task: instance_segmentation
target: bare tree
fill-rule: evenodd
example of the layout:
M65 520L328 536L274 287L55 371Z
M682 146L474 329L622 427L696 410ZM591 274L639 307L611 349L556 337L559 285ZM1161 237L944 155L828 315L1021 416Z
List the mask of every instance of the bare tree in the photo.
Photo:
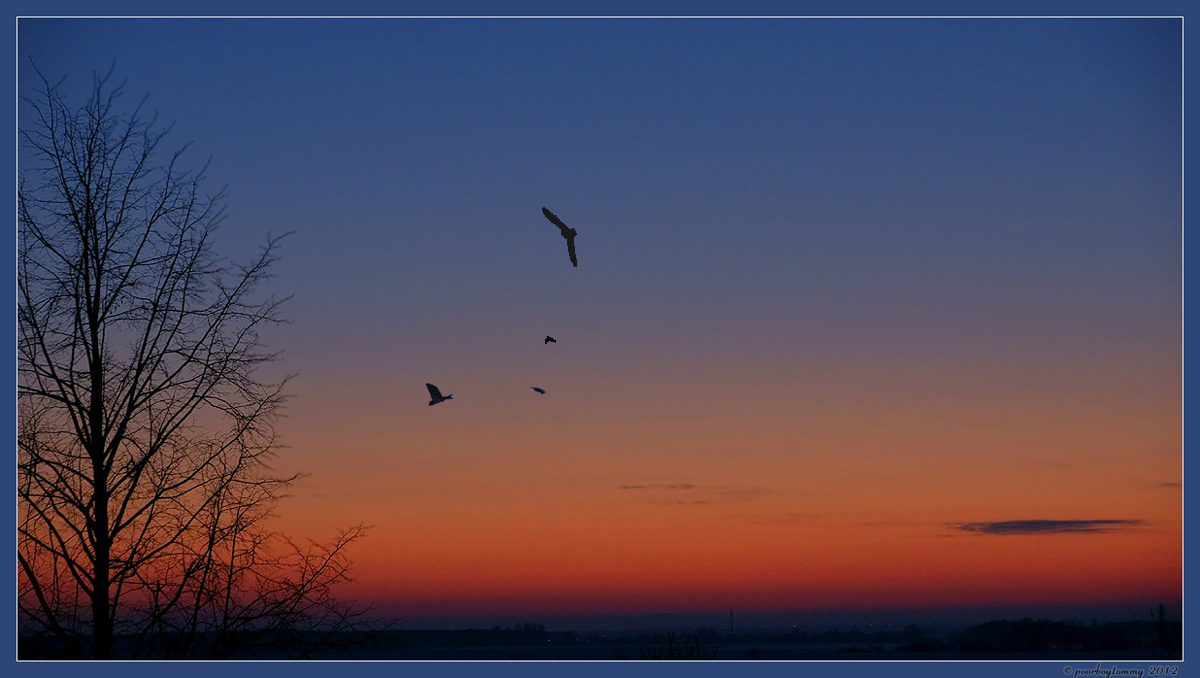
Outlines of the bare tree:
M274 425L284 401L285 378L273 384L256 380L255 370L278 356L265 350L258 331L280 321L281 298L257 295L277 254L280 238L271 236L250 263L241 266L214 254L212 236L223 216L223 192L202 193L203 173L180 169L183 148L158 161L159 144L167 132L142 114L144 99L126 115L116 110L122 87L109 88L110 73L95 77L88 101L76 111L44 77L36 95L26 98L30 123L20 129L24 147L19 190L19 547L19 620L27 651L82 658L143 657L225 657L248 643L297 644L314 639L313 631L336 632L361 613L334 599L330 587L348 578L347 546L363 533L353 528L328 545L300 548L265 527L282 491L298 477L275 477L268 465L278 448Z

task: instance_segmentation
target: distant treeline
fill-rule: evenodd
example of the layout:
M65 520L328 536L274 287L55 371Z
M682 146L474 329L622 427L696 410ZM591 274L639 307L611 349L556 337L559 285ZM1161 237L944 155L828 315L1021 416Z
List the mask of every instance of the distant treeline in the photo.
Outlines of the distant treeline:
M1035 620L1027 618L1015 621L1002 620L991 621L964 629L952 638L953 648L967 651L1000 652L1050 650L1126 650L1147 649L1173 653L1177 660L1182 638L1182 623L1178 621L1155 622L1147 621L1134 621L1081 624L1070 622L1056 622L1043 619Z
M897 651L957 650L975 652L1019 652L1054 650L1131 650L1142 649L1177 650L1181 645L1181 621L1135 621L1082 623L1070 621L1024 618L1019 620L995 620L949 632L931 632L918 625L909 625L901 629L864 631L856 627L845 629L838 628L814 632L793 631L789 632L767 631L739 633L719 632L711 628L699 628L695 635L699 640L710 643L771 643L870 645L889 647ZM642 635L628 640L656 641L662 634Z
M711 628L699 628L694 636L699 640L711 644L761 644L784 643L887 647L897 652L952 650L968 652L1022 652L1056 650L1149 650L1177 652L1181 646L1182 625L1180 621L1159 620L1085 623L1024 618L1019 620L995 620L949 632L930 632L918 625L909 625L901 629L864 631L856 627L845 629L838 628L814 632L794 631L790 632L764 631L741 633L719 632ZM649 642L660 641L663 634L643 634L626 640Z

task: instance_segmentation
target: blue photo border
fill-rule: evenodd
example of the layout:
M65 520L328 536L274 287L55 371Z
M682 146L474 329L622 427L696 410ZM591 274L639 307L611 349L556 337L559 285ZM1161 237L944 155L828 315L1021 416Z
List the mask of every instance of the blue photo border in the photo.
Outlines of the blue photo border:
M851 2L790 2L767 0L672 2L668 1L552 2L541 0L486 2L482 0L395 2L351 0L336 3L302 0L285 5L224 0L170 4L140 0L99 3L74 0L62 2L16 1L12 27L14 63L7 76L10 91L16 93L16 16L274 16L285 10L290 16L566 16L1002 16L1184 16L1184 74L1199 72L1195 49L1187 49L1186 3L1180 2L995 2L886 2L878 0ZM1 635L10 639L7 676L69 676L81 674L137 676L145 675L206 676L218 671L233 676L286 674L298 678L317 678L332 674L362 676L507 676L717 675L792 676L804 675L973 676L1071 676L1076 669L1114 668L1146 671L1152 664L1127 662L1094 662L1016 661L707 662L701 663L629 662L176 662L16 662L15 614L16 551L15 532L10 532L3 571L10 584L4 595L10 613L2 616ZM4 172L10 186L16 186L16 96L9 110L13 160ZM16 388L2 396L8 408L9 441L16 439ZM1197 407L1186 400L1186 385L1197 368L1185 367L1184 376L1185 450L1187 426ZM10 383L16 383L16 332L3 340L10 356ZM1191 197L1196 180L1186 178L1186 149L1197 144L1185 135L1184 198ZM12 237L3 240L3 254L16 263L16 218ZM1197 298L1198 286L1184 271L1184 298ZM3 504L5 522L16 524L16 502ZM1185 113L1198 110L1193 92L1185 91ZM1191 656L1189 638L1185 626L1184 656ZM1187 675L1185 662L1173 662L1180 675ZM1185 494L1185 527L1195 507L1188 507ZM7 476L15 487L16 471L14 462ZM11 214L16 212L15 190L10 195ZM13 270L14 304L10 309L15 326L15 274ZM1191 560L1185 535L1184 563ZM1185 314L1185 346L1189 335Z

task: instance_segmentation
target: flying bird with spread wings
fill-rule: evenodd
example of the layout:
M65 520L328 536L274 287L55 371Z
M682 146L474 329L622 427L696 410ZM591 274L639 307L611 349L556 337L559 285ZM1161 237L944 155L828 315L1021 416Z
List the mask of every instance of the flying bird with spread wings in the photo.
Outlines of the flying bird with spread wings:
M438 388L434 384L426 383L427 387L432 398L428 405L431 406L453 398L453 394L443 396Z
M546 218L559 228L562 235L567 240L569 256L573 266L577 267L577 261L574 242L574 239L577 234L576 230L568 227L552 213L543 206L542 211Z
M553 342L553 343L557 343L555 339L551 336L547 335L544 343L547 344Z

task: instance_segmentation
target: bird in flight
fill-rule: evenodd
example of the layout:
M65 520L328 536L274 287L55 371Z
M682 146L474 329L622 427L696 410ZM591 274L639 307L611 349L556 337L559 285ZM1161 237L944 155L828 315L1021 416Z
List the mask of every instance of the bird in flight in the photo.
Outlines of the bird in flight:
M542 211L546 218L559 228L563 237L567 239L569 256L574 267L577 267L577 261L574 242L574 239L577 234L576 230L568 227L552 213L543 206Z
M557 343L555 339L554 338L547 335L544 343L547 344L552 342Z
M438 388L434 384L426 383L427 387L432 398L428 405L431 406L453 398L453 393L447 396L443 396Z
M537 387L531 387L532 389L533 390L541 394L545 394L546 392L545 390Z

